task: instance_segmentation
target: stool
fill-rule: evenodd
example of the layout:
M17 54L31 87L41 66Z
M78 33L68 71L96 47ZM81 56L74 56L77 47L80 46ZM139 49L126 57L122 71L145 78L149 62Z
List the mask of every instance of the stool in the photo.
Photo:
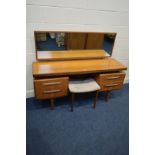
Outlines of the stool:
M75 94L78 93L83 93L92 92L96 91L95 99L94 101L93 108L97 107L96 106L97 99L98 97L98 93L100 89L100 87L93 78L87 78L89 79L75 80L70 80L69 83L69 90L71 94L71 111L73 111L74 97Z

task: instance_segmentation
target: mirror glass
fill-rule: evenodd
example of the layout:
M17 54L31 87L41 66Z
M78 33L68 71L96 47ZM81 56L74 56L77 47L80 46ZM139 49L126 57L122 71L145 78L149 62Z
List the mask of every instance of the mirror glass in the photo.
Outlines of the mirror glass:
M56 32L50 31L47 32L35 31L34 35L35 39L36 47L36 52L58 51L73 50L98 49L103 49L110 57L112 54L113 48L116 36L116 33L104 33L86 32Z
M59 32L49 32L45 33L36 33L35 37L36 39L36 43L37 51L51 51L66 50L65 39L65 34L67 33Z
M103 47L102 48L110 55L112 55L113 48L115 41L116 34L114 33L110 34L104 34L104 35Z

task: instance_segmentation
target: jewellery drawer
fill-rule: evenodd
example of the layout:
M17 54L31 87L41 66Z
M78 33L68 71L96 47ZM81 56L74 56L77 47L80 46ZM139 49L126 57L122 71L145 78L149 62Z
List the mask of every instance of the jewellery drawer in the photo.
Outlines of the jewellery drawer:
M125 77L125 73L121 72L123 73L115 73L105 74L101 74L99 75L99 79L102 83L102 81L106 82L115 81L123 81Z
M35 95L37 99L47 99L59 97L67 95L68 91L68 77L63 77L61 78L56 78L44 79L34 80Z
M123 82L116 82L114 83L108 83L101 85L101 91L107 91L114 90L121 89L123 85Z
M97 83L100 85L101 89L101 91L120 89L122 88L125 76L125 73L121 72L122 73L111 73L99 74L96 78Z

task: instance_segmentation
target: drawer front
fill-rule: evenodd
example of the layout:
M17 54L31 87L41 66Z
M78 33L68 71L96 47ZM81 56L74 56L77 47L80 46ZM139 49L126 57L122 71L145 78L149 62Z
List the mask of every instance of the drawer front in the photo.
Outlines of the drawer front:
M121 72L123 73L118 73L102 74L98 75L96 78L97 83L101 86L101 91L108 91L113 90L120 89L122 88L125 76L125 73Z
M103 85L101 85L101 90L103 91L107 91L121 89L123 86L123 82L117 82L113 83L107 83Z
M100 74L99 77L101 82L104 81L104 83L106 82L110 83L108 82L113 82L124 81L125 75L125 73L112 73L110 74Z
M68 77L65 77L61 78L54 78L48 79L34 80L35 91L35 95L37 99L47 99L59 97L67 95L68 91Z

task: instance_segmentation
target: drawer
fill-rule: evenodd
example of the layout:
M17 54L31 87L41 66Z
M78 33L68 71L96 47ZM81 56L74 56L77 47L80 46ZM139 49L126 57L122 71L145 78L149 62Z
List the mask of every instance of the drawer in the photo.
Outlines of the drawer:
M100 73L99 78L101 81L108 82L115 81L115 82L119 81L123 81L125 77L125 73L112 73L108 74L101 74Z
M46 79L34 80L35 95L37 99L47 99L59 97L64 96L66 96L68 92L68 77L64 77L60 78L54 78Z
M96 78L97 83L100 85L101 89L101 91L112 90L120 89L122 88L125 76L125 73L121 72L122 73L113 73L103 74L99 74Z
M114 83L107 83L103 85L101 85L101 91L107 91L121 89L123 86L123 82L116 82Z

